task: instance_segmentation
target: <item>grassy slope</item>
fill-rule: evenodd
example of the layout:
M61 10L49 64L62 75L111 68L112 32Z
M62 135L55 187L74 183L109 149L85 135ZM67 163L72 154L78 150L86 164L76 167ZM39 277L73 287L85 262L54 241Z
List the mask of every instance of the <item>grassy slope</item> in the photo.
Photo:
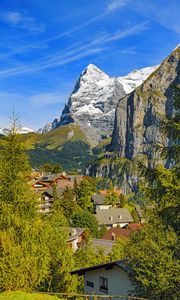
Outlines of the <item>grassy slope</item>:
M2 292L4 293L0 293L0 300L59 300L61 299L54 296L47 295L41 294L31 294L20 292Z
M58 128L44 134L34 133L30 133L21 135L20 137L25 146L30 157L30 162L33 167L37 167L44 164L48 162L51 163L61 164L64 170L79 169L83 172L88 163L96 159L98 155L105 151L105 146L109 140L105 140L100 143L96 148L92 149L93 145L90 145L84 133L78 125L73 124L69 124ZM5 142L3 138L4 137L0 137L0 146Z

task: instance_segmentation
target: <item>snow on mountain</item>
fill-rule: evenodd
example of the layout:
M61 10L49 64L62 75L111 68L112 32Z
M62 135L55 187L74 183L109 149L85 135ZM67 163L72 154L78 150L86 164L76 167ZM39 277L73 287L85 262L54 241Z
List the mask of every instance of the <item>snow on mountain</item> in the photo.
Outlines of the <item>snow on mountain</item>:
M29 133L34 132L34 130L30 128L26 127L22 127L17 130L19 134L25 134ZM0 134L5 135L6 135L10 132L10 128L0 128Z
M111 77L105 73L93 64L89 64L85 70L81 74L75 85L74 89L70 95L69 99L63 110L59 119L57 118L51 123L47 124L40 132L45 132L57 127L71 123L75 123L81 125L88 125L88 127L98 130L100 135L103 132L108 132L113 130L116 107L120 99L141 84L157 67L149 67L133 71L125 76L117 77Z
M20 134L24 134L34 132L34 130L30 128L26 127L21 127L23 128L20 128L19 132Z
M115 76L112 78L98 68L94 64L89 64L87 68L82 72L79 79L76 83L73 91L71 94L68 102L65 106L60 119L59 126L70 123L74 122L78 124L87 124L95 128L99 128L101 131L112 130L113 126L114 118L114 110L118 101L125 93L122 85ZM108 114L108 118L106 118L106 114Z
M135 70L131 72L125 76L118 77L119 82L122 84L126 94L128 94L134 90L137 87L144 81L148 78L148 76L156 70L158 66L151 66L153 67L148 67L137 70Z

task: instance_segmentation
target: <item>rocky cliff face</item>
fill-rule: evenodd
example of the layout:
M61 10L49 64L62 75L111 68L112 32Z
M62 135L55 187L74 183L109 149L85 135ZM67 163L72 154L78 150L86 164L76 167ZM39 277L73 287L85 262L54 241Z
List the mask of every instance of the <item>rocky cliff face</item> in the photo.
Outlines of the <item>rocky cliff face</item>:
M60 119L56 119L51 123L48 124L40 131L45 132L63 125L74 123L81 125L82 129L86 127L88 134L93 135L93 139L104 132L107 133L112 132L114 124L115 110L119 99L121 98L131 91L136 87L141 84L156 67L149 67L134 71L125 76L119 77L111 77L92 64L90 64L82 73L77 81L68 101L63 110Z
M115 122L111 145L109 147L109 151L116 151L120 157L125 157L130 159L140 154L146 154L150 159L154 156L152 144L161 142L163 138L160 134L159 129L160 116L171 116L173 112L173 100L176 89L179 88L180 82L180 47L178 47L168 56L154 73L151 74L145 82L128 95L124 97L120 100L116 111Z
M101 177L110 178L127 193L131 191L136 191L137 189L138 176L137 167L139 161L147 163L147 157L150 162L159 161L159 157L158 153L154 151L154 145L158 143L170 143L160 132L160 121L162 116L167 117L172 115L174 111L173 104L174 98L179 94L180 88L180 47L178 46L146 80L146 81L129 94L122 98L119 102L116 111L114 128L111 142L107 149L113 153L106 152L106 154L89 166L86 171L86 174L97 177Z

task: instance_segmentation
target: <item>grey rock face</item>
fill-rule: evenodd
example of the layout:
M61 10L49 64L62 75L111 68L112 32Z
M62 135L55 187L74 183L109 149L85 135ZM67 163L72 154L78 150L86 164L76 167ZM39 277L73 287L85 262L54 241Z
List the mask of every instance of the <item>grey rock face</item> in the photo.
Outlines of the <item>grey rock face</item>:
M86 124L94 128L104 131L113 130L114 119L115 109L119 99L126 94L122 85L117 78L111 78L95 66L90 64L87 68L81 75L75 86L74 90L70 96L68 103L63 110L59 124L59 126L74 122L77 124Z
M163 137L160 133L159 128L160 117L165 116L171 116L173 112L173 100L175 89L180 83L180 46L168 56L154 73L151 74L145 82L131 93L120 100L116 111L115 122L111 144L108 150L117 152L120 157L125 157L130 159L140 154L146 154L151 159L154 155L152 144L162 142Z

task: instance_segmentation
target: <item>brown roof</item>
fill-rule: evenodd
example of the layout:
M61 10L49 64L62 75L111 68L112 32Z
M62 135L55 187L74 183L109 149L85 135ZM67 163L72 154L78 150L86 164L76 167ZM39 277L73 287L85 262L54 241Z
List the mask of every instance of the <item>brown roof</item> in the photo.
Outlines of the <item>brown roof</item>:
M111 228L103 235L102 239L111 240L115 240L113 239L117 240L119 238L125 238L129 237L132 232L139 230L142 226L141 224L137 223L131 223L133 224L128 224L127 228L119 228L117 227Z
M115 239L116 241L119 238L125 237L126 238L130 236L128 235L130 235L132 231L130 229L126 228L122 228L114 227L115 228L111 228L103 235L102 239L109 240L113 240L113 236Z

